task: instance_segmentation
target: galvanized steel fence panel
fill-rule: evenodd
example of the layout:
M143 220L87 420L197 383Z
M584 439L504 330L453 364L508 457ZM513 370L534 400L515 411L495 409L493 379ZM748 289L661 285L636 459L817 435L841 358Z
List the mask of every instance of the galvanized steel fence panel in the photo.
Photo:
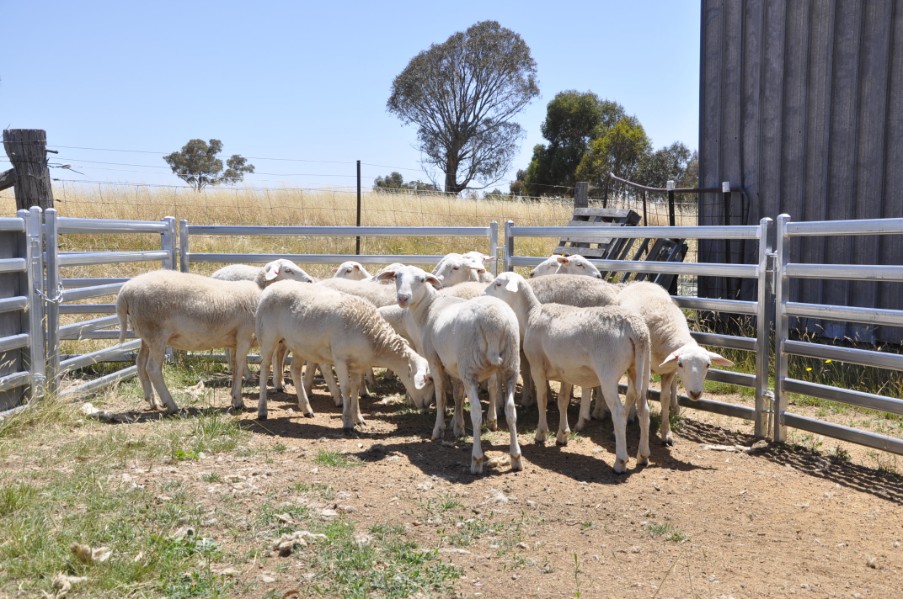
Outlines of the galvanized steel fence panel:
M805 318L896 327L903 327L903 311L854 306L838 306L791 302L791 286L794 280L811 278L841 280L903 282L903 266L843 263L851 256L832 255L832 264L795 263L790 249L791 239L802 237L837 238L866 235L903 235L903 219L852 220L793 222L786 213L777 219L777 262L775 358L776 362L774 401L776 414L773 436L778 441L785 441L787 426L871 447L903 454L903 439L857 429L789 412L788 392L896 414L903 414L903 399L847 389L790 377L790 362L792 355L873 367L903 372L903 355L893 352L832 345L791 338L794 328L790 319Z

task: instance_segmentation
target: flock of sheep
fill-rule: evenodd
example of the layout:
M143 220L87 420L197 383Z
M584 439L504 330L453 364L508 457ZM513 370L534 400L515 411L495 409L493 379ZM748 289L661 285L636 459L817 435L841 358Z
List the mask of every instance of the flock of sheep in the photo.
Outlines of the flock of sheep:
M455 404L450 426L457 437L465 435L464 402L467 397L473 436L471 473L482 473L485 458L479 441L483 415L480 384L488 385L487 427L497 429L496 409L503 408L510 433L511 469L523 469L516 428L515 390L519 375L522 379L521 405L537 403L539 419L534 441L543 443L549 430L545 413L550 379L561 382L557 444L568 443L567 407L573 384L583 387L577 430L581 430L592 417L611 412L616 444L615 472L627 470L626 417L635 408L641 430L637 465L646 463L650 454L647 392L651 371L661 375L661 439L672 445L668 414L675 402L678 376L691 399L700 399L710 364L733 365L731 361L699 346L691 336L685 316L662 287L645 281L616 286L602 280L598 270L582 256L552 256L534 269L528 279L509 271L493 277L484 266L490 256L472 252L447 254L432 271L394 263L371 275L359 262L343 262L332 278L316 281L290 260L277 260L260 267L230 264L209 277L161 269L138 276L123 284L116 302L123 341L129 325L141 342L136 364L145 399L153 409L179 410L162 378L165 347L194 351L226 347L231 372L233 409L244 409L240 383L247 372L247 353L256 341L261 355L258 418L266 419L269 372L272 366L274 389L284 390L283 368L288 352L292 354L291 375L302 415L314 415L308 396L318 367L337 405L342 405L343 428L348 434L364 423L358 400L372 367L388 368L399 377L415 407L426 408L435 398L436 418L432 439L442 439L446 425L446 396L449 391ZM617 384L626 373L629 386L624 404L620 400ZM591 406L593 388L597 390L595 407Z

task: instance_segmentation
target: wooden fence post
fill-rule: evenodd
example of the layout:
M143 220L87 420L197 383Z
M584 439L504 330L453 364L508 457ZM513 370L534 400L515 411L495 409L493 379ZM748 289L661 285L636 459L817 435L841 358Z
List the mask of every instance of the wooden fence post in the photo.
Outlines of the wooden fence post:
M17 210L28 209L32 206L39 206L43 211L53 207L53 198L49 170L47 162L46 135L45 130L25 129L6 129L3 134L4 147L14 170L13 180ZM8 178L6 172L3 178Z
M580 208L588 208L588 182L577 182L575 187L574 204L575 209Z

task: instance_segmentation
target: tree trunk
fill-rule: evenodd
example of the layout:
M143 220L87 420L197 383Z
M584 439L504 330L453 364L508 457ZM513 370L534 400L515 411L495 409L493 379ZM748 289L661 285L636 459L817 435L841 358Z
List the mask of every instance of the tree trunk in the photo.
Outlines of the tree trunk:
M5 150L15 170L15 183L14 187L17 210L26 209L36 205L45 210L53 207L53 197L46 153L46 132L42 130L18 129L9 129L4 131L3 137Z

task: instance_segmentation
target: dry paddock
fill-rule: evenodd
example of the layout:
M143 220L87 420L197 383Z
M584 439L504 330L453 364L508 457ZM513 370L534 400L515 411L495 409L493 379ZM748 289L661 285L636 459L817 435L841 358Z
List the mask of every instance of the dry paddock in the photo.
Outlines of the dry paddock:
M136 461L110 476L146 486L180 483L212 515L206 534L216 536L217 520L251 521L265 499L272 505L301 505L318 520L345 519L364 532L383 525L398 526L420 547L436 549L441 560L459 567L460 576L429 596L482 597L899 597L903 572L903 484L894 467L866 466L866 451L830 442L820 452L800 446L772 446L751 436L751 424L684 408L672 449L653 439L651 465L638 469L635 460L638 432L636 425L628 426L629 470L624 476L613 473L614 443L610 419L594 423L565 447L534 445L536 409L520 409L518 426L525 470L512 473L507 460L508 434L503 415L499 432L482 434L490 467L481 477L469 474L470 440L429 441L434 415L408 409L391 383L380 382L374 398L361 401L367 424L356 439L342 436L341 414L320 384L311 400L317 416L308 420L295 411L293 395L271 393L269 421L255 421L256 388L244 388L248 411L238 416L249 435L250 452L226 452L197 459L151 465ZM257 558L229 571L251 589L246 596L306 596L310 546L285 557L270 550L271 539L237 538L232 544L260 544ZM111 399L105 408L121 415L139 416L134 423L108 425L127 427L134 434L158 424L156 416L140 412L133 399ZM339 467L322 463L324 452L349 458ZM227 389L219 389L211 403L226 409ZM652 403L653 431L657 430L657 404ZM550 426L557 426L557 412L550 406ZM571 422L575 422L577 405L571 404Z

